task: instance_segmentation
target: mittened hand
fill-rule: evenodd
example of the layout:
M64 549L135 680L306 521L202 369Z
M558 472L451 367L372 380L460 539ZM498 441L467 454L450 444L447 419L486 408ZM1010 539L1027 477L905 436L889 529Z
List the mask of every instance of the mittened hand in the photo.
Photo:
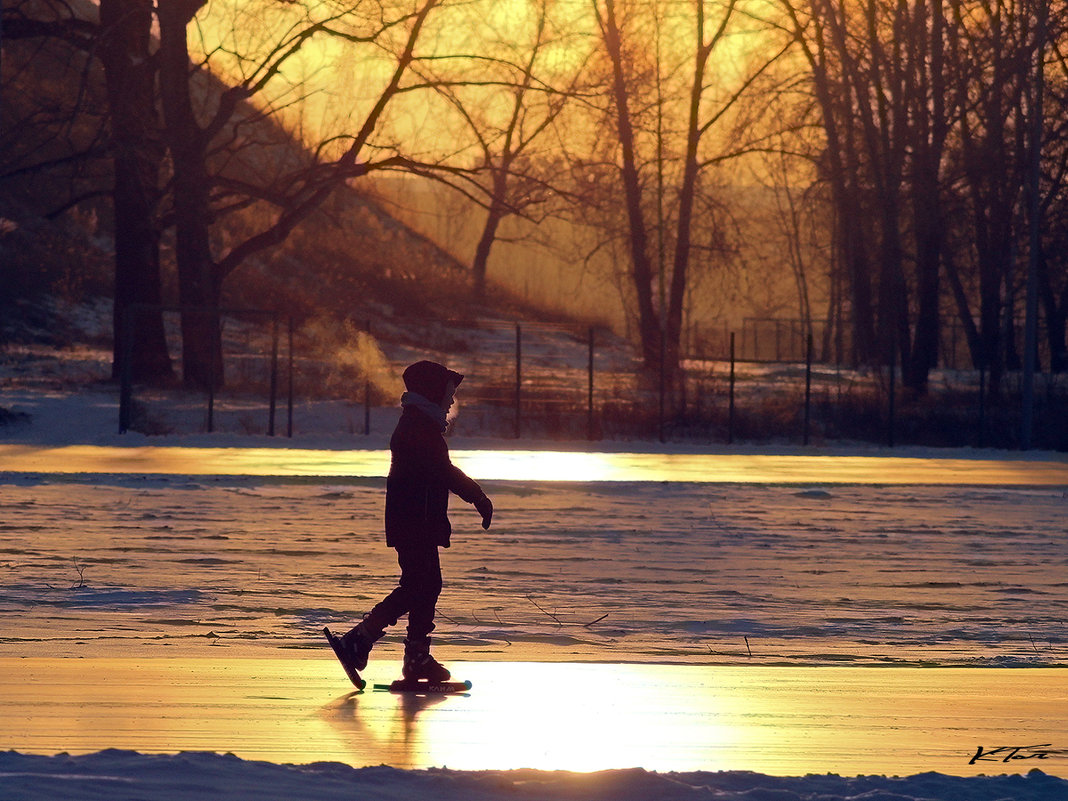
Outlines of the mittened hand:
M492 503L487 496L483 495L474 502L474 506L481 516L483 529L488 530L491 524L493 509Z

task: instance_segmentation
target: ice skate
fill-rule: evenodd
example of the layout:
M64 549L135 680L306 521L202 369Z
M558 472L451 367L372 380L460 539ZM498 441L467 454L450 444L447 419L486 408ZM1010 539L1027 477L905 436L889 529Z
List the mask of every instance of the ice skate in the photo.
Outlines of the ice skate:
M368 630L366 618L341 638L341 644L357 670L362 670L366 668L370 652L375 642L383 636L384 631L372 632Z
M430 638L415 639L406 639L402 675L408 681L424 680L433 683L447 682L451 677L451 673L430 655Z

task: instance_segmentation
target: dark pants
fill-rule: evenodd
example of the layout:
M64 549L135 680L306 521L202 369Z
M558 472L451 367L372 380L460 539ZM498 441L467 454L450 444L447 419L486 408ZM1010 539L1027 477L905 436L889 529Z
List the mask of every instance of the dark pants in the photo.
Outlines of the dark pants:
M398 547L397 552L401 573L398 587L372 609L366 620L367 627L372 631L379 631L395 624L401 616L408 614L408 639L415 640L426 638L433 630L436 604L442 588L442 578L438 546L420 546L416 547Z

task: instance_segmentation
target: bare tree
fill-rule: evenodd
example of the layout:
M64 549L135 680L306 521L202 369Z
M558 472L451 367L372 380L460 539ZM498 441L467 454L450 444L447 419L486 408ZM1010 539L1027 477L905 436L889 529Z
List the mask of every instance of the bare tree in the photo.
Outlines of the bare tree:
M972 347L974 364L989 369L995 388L1005 367L1005 308L1003 299L1009 287L1017 218L1015 213L1023 180L1021 154L1022 141L1012 134L1020 122L1016 115L1025 78L1018 73L1023 33L1019 7L1000 2L984 8L956 3L951 4L955 28L949 52L952 74L966 103L962 103L958 119L959 161L967 211L971 219L969 229L970 247L963 252L975 259L963 265L977 277L978 303L969 298L955 263L948 272L961 316Z
M164 150L155 103L155 67L151 50L152 0L100 0L101 48L111 121L114 179L113 199L115 220L114 341L113 374L117 379L128 357L130 375L134 380L155 382L173 377L161 315L162 295L157 207L159 200L159 172ZM139 335L131 335L135 324Z
M644 364L652 370L663 364L670 375L679 365L683 313L690 280L696 224L694 210L702 189L702 177L712 168L764 145L744 131L756 129L749 125L729 127L746 99L751 99L760 81L789 48L789 42L773 46L740 75L727 78L723 65L738 60L735 52L718 63L713 57L726 48L734 27L743 17L735 0L720 4L697 0L682 14L666 16L657 4L595 0L593 5L610 72L610 97L619 172L628 224L632 286L635 293ZM653 52L652 70L635 71L635 51ZM673 242L670 264L664 250ZM673 214L673 231L668 231L670 210ZM671 30L662 36L665 24Z
M527 15L508 14L508 30L488 33L479 43L484 55L471 60L463 69L474 74L437 84L473 139L476 153L473 176L481 190L478 197L485 205L486 215L474 253L471 269L476 298L484 295L489 258L503 219L515 215L538 221L550 199L566 192L554 175L562 160L547 148L553 145L548 134L581 87L582 61L562 71L548 63L553 57L575 39L553 21L549 0L540 0L527 6Z
M1048 75L1045 85L1044 129L1041 201L1038 211L1044 226L1037 268L1040 300L1046 323L1051 370L1057 372L1068 371L1068 343L1065 336L1068 331L1068 114L1064 114L1068 104L1068 8L1061 3L1047 19L1046 44L1041 49L1043 56L1042 64Z
M109 91L116 194L116 371L120 370L125 310L139 304L136 335L130 338L135 379L169 369L161 326L158 245L160 229L173 228L182 318L183 378L188 385L203 386L222 380L222 362L217 328L224 281L243 263L279 243L337 188L374 170L397 169L420 172L451 167L409 155L387 123L388 112L417 93L434 93L441 85L427 65L450 57L432 46L424 57L416 50L429 17L443 5L441 0L399 0L395 2L319 0L261 8L262 21L248 16L220 41L209 43L199 17L207 11L203 0L165 0L154 6L144 0L102 0L100 23L72 15L61 0L42 0L56 12L43 20L22 12L38 3L21 3L3 12L8 35L61 37L102 56ZM287 72L312 44L326 41L349 50L348 62L367 71L367 83L380 82L377 96L363 102L344 130L317 133L318 139L297 143L283 125L285 106L308 98ZM268 223L235 239L217 233L229 214L252 206L272 209ZM152 11L158 23L158 50L152 50ZM355 51L367 52L363 64ZM426 69L412 69L421 60Z
M921 393L937 360L943 306L950 299L963 326L975 365L989 368L995 388L1005 368L1016 364L1014 322L1022 280L1019 254L1027 251L1022 232L1024 175L1036 154L1026 134L1036 114L1029 101L1036 39L1032 5L1014 0L980 4L957 0L946 3L864 1L859 6L834 0L782 1L781 5L808 64L825 137L824 176L831 187L840 259L846 266L857 361L873 363L901 360L906 385Z
M173 168L171 192L181 304L200 311L183 315L183 370L187 383L203 386L222 379L216 316L225 279L249 258L281 242L339 186L375 170L398 168L418 170L423 166L373 137L390 105L408 93L429 88L411 70L425 22L441 2L434 0L390 7L368 0L351 6L324 1L300 7L304 16L272 44L264 54L242 54L243 60L254 62L243 78L227 88L212 109L197 109L193 75L204 66L193 61L188 46L188 29L203 6L203 0L177 0L160 4L160 83L167 141ZM390 74L354 132L321 143L281 175L272 175L269 183L258 182L255 176L236 176L213 172L210 157L218 147L230 147L240 136L238 127L251 99L266 93L289 61L314 39L338 40L354 47L364 46L391 60ZM271 222L218 254L213 252L211 230L227 212L252 202L264 203L275 209Z
M152 3L148 0L100 0L98 21L58 0L44 0L35 3L19 2L4 7L4 34L7 38L63 41L88 57L85 68L103 67L107 100L106 133L101 152L70 144L54 157L20 165L20 172L55 170L60 164L95 158L105 152L110 158L113 180L110 192L113 208L115 253L114 260L114 337L113 376L117 378L128 354L131 374L136 380L153 382L170 379L172 372L162 325L159 235L156 219L160 162L164 150L159 138L154 91L155 69L151 49ZM62 111L65 126L77 125L76 119L87 111L88 94L65 88L75 105ZM80 190L58 204L57 212L88 198L86 192ZM126 343L121 334L125 326L136 322L140 335ZM139 309L135 320L130 309Z

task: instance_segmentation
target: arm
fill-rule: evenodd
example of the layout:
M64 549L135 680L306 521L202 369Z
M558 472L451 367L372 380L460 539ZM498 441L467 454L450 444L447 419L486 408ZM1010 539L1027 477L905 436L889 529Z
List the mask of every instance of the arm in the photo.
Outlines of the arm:
M419 480L442 486L465 501L474 505L482 517L483 528L489 529L492 513L492 504L479 485L451 462L447 444L438 432L419 425L422 421L417 417L398 427L391 444L393 459L392 469L412 475L420 476Z
M493 504L478 484L449 461L449 489L463 500L474 505L482 518L482 525L484 529L489 529L491 522L493 510Z

